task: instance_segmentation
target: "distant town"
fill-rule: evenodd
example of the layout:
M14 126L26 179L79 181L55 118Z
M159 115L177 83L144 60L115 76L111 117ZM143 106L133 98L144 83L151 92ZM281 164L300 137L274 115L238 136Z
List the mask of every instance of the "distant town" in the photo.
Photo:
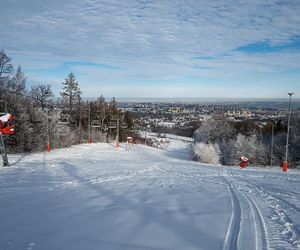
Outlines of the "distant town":
M268 122L281 120L284 122L287 116L288 104L288 97L287 100L277 101L239 101L230 103L225 101L217 102L219 101L211 102L195 103L183 102L175 103L156 100L156 102L119 102L118 107L123 111L130 112L136 119L136 127L143 129L150 129L154 130L158 129L187 128L197 126L200 122L208 119L214 116L221 116L226 118L227 120L236 122L250 120L254 122L259 126L264 126ZM300 102L297 98L292 104L292 109L296 112L300 112Z

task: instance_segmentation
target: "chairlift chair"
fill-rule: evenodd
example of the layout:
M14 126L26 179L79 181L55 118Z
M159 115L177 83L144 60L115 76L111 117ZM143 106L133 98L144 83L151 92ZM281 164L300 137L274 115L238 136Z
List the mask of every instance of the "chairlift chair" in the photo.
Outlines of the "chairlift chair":
M128 126L126 122L122 122L120 125L121 128L124 129L128 128Z
M65 114L61 114L58 122L60 124L69 124L70 122L69 115Z
M116 123L117 122L109 122L108 126L110 129L113 128L117 128Z
M101 122L100 120L93 120L91 123L91 127L96 128L101 128L102 127Z
M68 119L61 119L63 120L59 120L58 123L61 124L65 124L66 125L70 123Z

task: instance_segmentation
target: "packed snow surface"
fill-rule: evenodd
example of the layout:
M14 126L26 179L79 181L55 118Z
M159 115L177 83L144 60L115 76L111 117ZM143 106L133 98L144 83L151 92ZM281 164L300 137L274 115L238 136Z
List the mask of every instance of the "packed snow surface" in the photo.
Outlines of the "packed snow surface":
M11 167L0 167L0 250L21 249L29 250L80 249L144 249L148 250L169 249L173 250L210 249L300 249L300 172L293 170L283 174L280 169L269 169L228 167L204 165L190 160L189 142L174 137L167 148L163 150L134 144L127 152L124 144L118 151L110 144L101 143L81 145L42 153L25 155L9 155Z

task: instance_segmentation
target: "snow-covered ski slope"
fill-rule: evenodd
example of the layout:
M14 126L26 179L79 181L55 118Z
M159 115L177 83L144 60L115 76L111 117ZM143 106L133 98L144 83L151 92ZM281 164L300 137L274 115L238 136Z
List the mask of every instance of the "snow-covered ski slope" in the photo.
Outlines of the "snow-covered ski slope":
M209 166L190 161L188 142L174 138L166 150L152 148L141 145L135 145L127 152L124 145L117 151L112 145L103 143L82 145L30 155L9 155L12 166L0 169L0 249L8 250L12 249L71 250L81 249L85 250L102 249L144 249L149 250L168 249L173 250L210 249L300 249L300 173L292 170L285 174L278 169L240 169L236 167Z

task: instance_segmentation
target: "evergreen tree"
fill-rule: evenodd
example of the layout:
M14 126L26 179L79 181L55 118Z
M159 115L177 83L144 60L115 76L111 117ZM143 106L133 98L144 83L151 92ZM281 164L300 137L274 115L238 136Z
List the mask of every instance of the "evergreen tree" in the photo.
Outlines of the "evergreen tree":
M127 110L124 115L124 121L127 125L129 129L131 129L133 125L133 121L131 117L130 118L130 114Z
M20 94L24 92L25 90L26 78L23 72L22 71L21 66L19 65L16 72L14 76L9 82L9 87L8 85L9 90L15 93Z
M105 118L106 112L106 106L105 99L102 94L98 100L98 105L100 118L102 122L102 124Z
M74 109L76 103L78 103L80 99L81 92L77 81L73 73L70 73L63 83L63 90L60 94L63 99L65 106L69 111L70 113L71 114Z
M115 97L113 97L110 103L109 108L109 112L112 117L114 117L118 115L117 103Z

